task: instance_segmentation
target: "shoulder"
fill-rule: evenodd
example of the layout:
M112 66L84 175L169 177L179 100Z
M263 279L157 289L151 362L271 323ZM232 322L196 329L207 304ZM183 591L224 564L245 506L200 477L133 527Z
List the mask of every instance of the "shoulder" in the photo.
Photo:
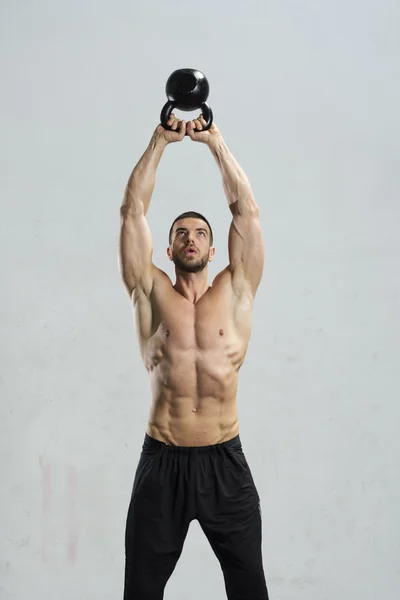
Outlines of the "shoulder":
M241 265L235 266L229 265L216 275L213 281L213 288L224 290L232 294L233 297L237 299L242 299L245 297L253 298L251 287L243 275L243 269Z
M166 290L174 288L171 279L166 272L159 268L154 265L152 267L152 278L153 282L152 289L152 293L164 293Z
M217 274L212 285L229 286L236 296L252 295L251 287L244 276L244 270L242 264L235 265L231 264Z
M140 300L150 300L155 293L165 292L168 287L172 287L172 283L170 277L163 271L153 264L152 263L150 268L146 274L135 287L132 291L131 297L135 304Z

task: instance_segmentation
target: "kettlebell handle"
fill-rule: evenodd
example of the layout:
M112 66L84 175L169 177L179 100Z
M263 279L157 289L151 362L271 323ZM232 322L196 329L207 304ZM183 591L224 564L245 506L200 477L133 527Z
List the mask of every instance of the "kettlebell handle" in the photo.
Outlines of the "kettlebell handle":
M211 126L213 121L213 115L211 107L204 101L199 107L202 112L204 118L206 122L206 125L204 125L202 130L195 129L196 132L208 130ZM176 106L176 103L168 101L164 106L161 112L160 120L162 125L165 129L169 130L171 129L167 124L172 112Z

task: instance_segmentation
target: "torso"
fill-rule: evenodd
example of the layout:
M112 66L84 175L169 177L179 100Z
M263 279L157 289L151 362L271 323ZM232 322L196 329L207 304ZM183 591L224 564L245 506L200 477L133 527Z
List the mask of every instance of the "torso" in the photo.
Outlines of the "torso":
M150 377L152 399L147 432L152 437L173 445L190 446L201 446L223 442L238 434L239 428L236 400L238 373L246 354L251 331L251 313L252 299L250 294L236 295L233 290L230 271L223 271L214 281L212 286L195 305L177 292L167 274L157 270L150 298L141 292L137 295L135 308L137 331L142 358Z

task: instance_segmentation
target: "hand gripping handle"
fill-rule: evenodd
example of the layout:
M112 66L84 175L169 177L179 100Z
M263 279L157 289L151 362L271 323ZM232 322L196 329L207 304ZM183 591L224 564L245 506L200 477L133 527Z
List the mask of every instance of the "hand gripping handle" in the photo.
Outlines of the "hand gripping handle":
M172 112L176 105L174 102L168 101L162 109L160 117L161 124L164 128L170 130L171 128L167 124ZM213 121L213 115L211 107L205 102L199 107L201 110L204 118L206 122L202 130L195 129L196 132L200 131L204 131L208 130L211 126Z

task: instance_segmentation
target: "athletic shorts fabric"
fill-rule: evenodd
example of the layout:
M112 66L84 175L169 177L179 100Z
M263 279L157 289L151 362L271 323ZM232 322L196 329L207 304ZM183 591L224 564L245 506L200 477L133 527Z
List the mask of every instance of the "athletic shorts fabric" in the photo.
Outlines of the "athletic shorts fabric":
M221 566L228 600L269 600L262 561L262 541L260 499L238 435L227 442L209 446L193 447L171 446L152 438L146 434L136 472L126 525L125 549L126 553L124 600L162 600L165 587L181 555L190 522L197 519Z

